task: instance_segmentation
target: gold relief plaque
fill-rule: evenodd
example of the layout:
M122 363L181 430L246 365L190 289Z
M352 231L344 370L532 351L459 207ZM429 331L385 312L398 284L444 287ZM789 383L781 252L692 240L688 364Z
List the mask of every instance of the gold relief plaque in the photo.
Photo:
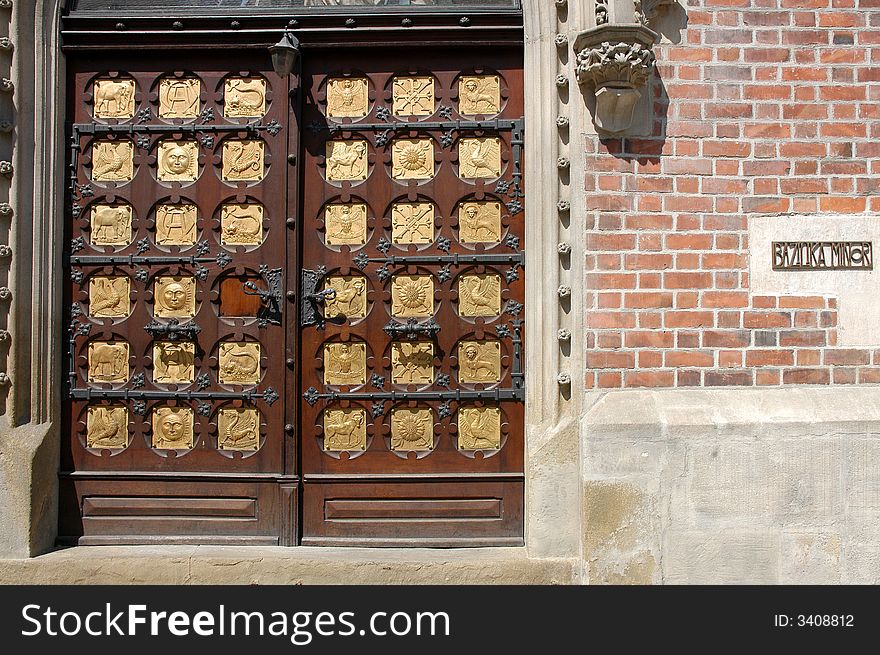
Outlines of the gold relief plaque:
M196 281L194 277L173 276L169 277L157 277L154 283L154 312L156 316L166 318L192 318L196 312Z
M242 384L246 385L257 384L260 379L260 370L261 348L258 342L226 342L219 345L219 381L224 384Z
M459 113L463 115L486 115L500 112L500 79L496 76L487 75L485 76L463 76L459 81Z
M328 409L323 412L324 449L328 451L361 451L366 449L366 410L357 408L355 409Z
M130 181L134 175L133 152L133 144L128 141L96 141L92 148L92 178L96 181Z
M158 383L190 383L194 381L195 344L191 342L169 341L153 343L153 380Z
M393 113L402 116L420 116L431 115L434 111L435 99L433 78L425 76L426 77L398 77L394 79L392 88L393 106Z
M434 378L433 357L433 344L429 342L393 342L391 350L391 375L393 384L431 384Z
M94 85L94 117L99 118L132 118L134 114L134 104L135 84L134 80L97 80Z
M495 178L501 176L501 140L496 137L487 137L485 138L462 138L459 143L459 175L463 178Z
M426 275L415 275L411 276L395 276L392 280L391 294L392 298L391 314L396 317L410 317L429 316L433 314L434 305L433 290L433 279Z
M196 239L197 207L192 204L163 204L156 207L156 240L159 245L193 245Z
M463 408L458 411L458 444L460 449L467 450L496 450L500 448L501 442L501 413L499 408L485 407L481 408Z
M361 318L366 316L367 300L367 286L366 279L362 276L330 276L325 279L327 287L333 289L336 293L335 298L325 300L325 317L330 318L338 317L355 318Z
M192 409L187 407L165 407L155 408L152 413L152 447L159 449L189 449L193 447L194 440L193 421L194 417Z
M230 140L223 143L222 160L222 176L225 181L257 181L262 179L264 175L264 143L259 140Z
M91 207L90 228L90 240L93 245L107 245L120 246L130 244L132 237L132 208L128 205L118 205L96 204Z
M130 295L131 291L129 278L125 276L95 276L89 280L89 316L101 318L111 318L128 317L131 308Z
M397 179L428 179L434 176L434 158L433 143L430 138L424 139L399 139L394 141L392 145L392 178Z
M225 245L259 245L263 240L263 208L260 204L249 203L247 204L224 204L221 209L221 242Z
M430 409L425 408L407 409L409 408L393 409L390 417L391 449L399 451L430 450L434 448L433 415Z
M324 383L332 385L357 385L366 383L366 345L362 343L354 343L342 342L324 344Z
M367 142L363 140L351 141L327 141L325 146L327 179L331 181L338 181L349 180L356 181L366 179L368 168L367 153L368 149Z
M88 381L109 383L118 382L125 382L129 376L129 344L124 341L97 341L89 344L88 351Z
M501 280L498 274L481 274L479 275L463 275L459 281L459 311L462 316L495 316L501 313Z
M260 418L258 410L251 408L232 408L228 409L220 409L218 413L218 446L220 450L254 451L258 449L259 439L259 424Z
M353 245L366 243L367 229L367 214L366 205L362 203L351 203L347 204L332 204L326 206L324 214L325 229L326 233L325 240L328 245Z
M195 118L199 116L201 84L198 78L167 78L160 81L159 90L159 117L164 118Z
M335 118L350 117L362 117L367 115L369 111L368 88L368 81L364 78L333 78L328 81L327 88L327 116Z
M392 242L400 244L422 244L431 243L434 238L434 205L430 203L394 203L391 210L392 233Z
M501 352L500 341L464 341L459 344L458 351L458 358L459 378L462 382L475 383L499 382L501 374Z
M105 406L88 407L87 416L86 441L88 448L126 448L129 440L128 425L128 411L124 406L111 405Z
M467 243L489 243L500 242L502 233L501 218L501 206L500 202L481 201L479 202L466 202L461 204L459 208L459 233L461 241Z
M266 110L266 80L256 77L234 77L226 79L224 91L224 116L229 117L260 117L264 115Z
M158 151L158 161L157 178L162 181L194 181L198 176L198 147L195 141L164 141L159 144Z

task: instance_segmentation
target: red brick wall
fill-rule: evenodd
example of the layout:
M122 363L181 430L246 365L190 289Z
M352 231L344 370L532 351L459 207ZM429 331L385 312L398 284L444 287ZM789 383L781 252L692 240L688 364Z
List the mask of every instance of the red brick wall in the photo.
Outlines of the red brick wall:
M587 209L587 384L588 388L880 383L880 350L836 348L837 303L834 297L755 296L750 293L748 275L748 220L757 214L876 213L880 205L880 25L880 0L690 0L687 4L689 22L681 44L656 46L657 70L654 138L587 139L586 196Z

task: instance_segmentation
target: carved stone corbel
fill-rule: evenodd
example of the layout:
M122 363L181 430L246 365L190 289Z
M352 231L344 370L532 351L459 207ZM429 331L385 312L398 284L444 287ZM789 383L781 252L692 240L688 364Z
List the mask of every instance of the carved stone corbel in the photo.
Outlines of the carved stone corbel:
M642 91L655 66L655 57L651 49L658 37L654 31L641 24L603 24L595 28L582 32L575 38L576 72L578 82L595 97L594 123L598 130L611 135L622 135L632 126L635 107L642 95Z

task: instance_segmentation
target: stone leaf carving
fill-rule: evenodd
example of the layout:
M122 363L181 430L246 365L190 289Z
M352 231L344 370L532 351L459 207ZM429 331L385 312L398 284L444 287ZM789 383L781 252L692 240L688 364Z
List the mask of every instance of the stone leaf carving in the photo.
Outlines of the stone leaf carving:
M639 43L616 43L604 42L597 47L581 50L577 55L576 74L580 84L591 83L599 86L614 82L619 82L634 86L641 86L646 82L655 64L655 57L652 51Z

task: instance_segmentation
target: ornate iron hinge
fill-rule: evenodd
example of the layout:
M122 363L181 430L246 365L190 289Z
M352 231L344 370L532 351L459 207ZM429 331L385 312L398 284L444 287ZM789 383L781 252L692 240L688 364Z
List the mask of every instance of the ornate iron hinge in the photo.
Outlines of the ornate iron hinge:
M383 328L384 332L393 338L403 336L409 339L416 339L422 334L426 334L433 338L440 330L440 325L436 323L433 319L419 323L415 318L411 318L405 323L401 323L394 321L390 321Z
M246 295L259 296L261 300L261 307L256 314L261 326L270 323L281 326L282 320L282 296L283 272L282 268L268 269L267 265L262 265L259 270L267 288L261 290L254 282L248 281L243 283L243 291Z
M195 323L190 323L182 324L176 319L169 319L165 324L154 320L144 326L144 329L148 332L155 338L160 336L170 341L176 341L184 338L192 340L200 333L201 327Z
M239 392L213 391L145 391L124 389L108 390L102 390L87 388L71 388L69 392L70 397L75 400L111 400L115 399L129 401L169 400L188 401L207 401L244 400L250 402L261 400L270 406L279 399L279 395L272 387L268 387L263 391L252 390Z
M314 325L320 328L324 326L325 318L319 307L327 300L333 300L336 296L336 290L329 288L318 291L326 274L325 266L320 266L315 270L301 269L301 308L300 325L304 327Z
M406 391L372 392L320 392L312 386L302 395L308 404L313 406L320 400L336 401L341 400L366 401L436 401L471 401L475 400L499 402L513 400L524 401L524 388L480 390L419 391L412 392Z

